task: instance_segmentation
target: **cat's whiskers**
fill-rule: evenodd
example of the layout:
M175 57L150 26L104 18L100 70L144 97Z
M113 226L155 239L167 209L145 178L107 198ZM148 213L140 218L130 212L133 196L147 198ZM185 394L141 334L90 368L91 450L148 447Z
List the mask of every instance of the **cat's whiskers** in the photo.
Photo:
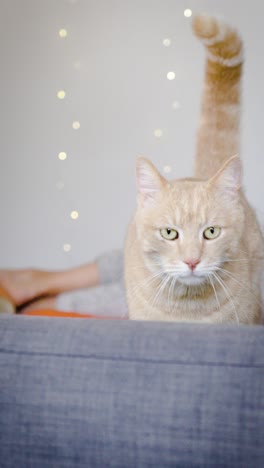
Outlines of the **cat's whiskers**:
M151 285L151 283L160 278L163 278L164 276L164 270L162 269L153 274L149 277L148 277L138 284L135 285L131 292L131 301L135 300L138 294L138 292L147 287Z
M225 263L242 262L249 263L253 260L259 260L259 261L263 260L263 257L250 257L249 259L243 258L239 259L235 259L223 260L224 265Z
M225 274L230 278L233 280L240 286L244 289L248 289L247 290L258 304L261 308L262 305L261 302L257 299L255 294L251 288L246 284L240 280L237 279L232 273L225 269L220 267L218 267L218 270Z
M153 307L158 300L166 286L171 279L171 283L169 291L173 294L173 290L175 286L177 280L177 276L176 274L181 272L181 269L177 269L168 265L163 265L163 267L156 271L139 284L137 284L131 292L131 301L133 301L138 297L138 293L142 291L148 287L151 287L155 280L160 280L157 289L156 287L151 297L150 302L152 302ZM153 266L157 266L161 267L161 263L152 263ZM139 267L144 270L150 271L146 266ZM139 268L136 266L131 268L136 270ZM171 287L174 283L173 288Z
M215 286L211 278L211 277L210 273L207 277L208 278L211 285L213 289L215 296L219 311L221 308L220 303L217 295Z
M155 305L160 297L170 279L172 279L170 275L167 273L165 277L163 279L160 285L156 291L153 292L155 293L151 296L150 300L150 303L153 308L155 307Z
M175 285L177 281L177 276L173 276L172 279L168 294L168 307L171 312L172 306L173 308L173 303L171 302L174 294L174 291Z
M167 264L169 265L164 265L164 271L170 276L171 282L168 293L167 300L168 308L172 314L177 304L177 298L175 304L173 301L175 291L175 287L179 279L179 277L183 272L184 274L184 269L180 266L173 265ZM164 288L162 289L165 289L165 285Z
M224 283L222 279L216 274L218 273L212 272L212 274L216 280L220 285L225 292L227 297L231 303L234 310L237 322L239 325L239 320L237 312L236 307L232 298L232 295L230 291Z

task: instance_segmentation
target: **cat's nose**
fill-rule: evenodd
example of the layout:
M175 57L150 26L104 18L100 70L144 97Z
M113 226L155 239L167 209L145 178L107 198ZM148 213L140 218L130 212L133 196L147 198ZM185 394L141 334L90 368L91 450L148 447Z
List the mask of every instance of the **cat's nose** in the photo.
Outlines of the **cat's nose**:
M189 260L185 260L184 263L186 263L192 271L194 271L196 267L200 262L200 259L187 259Z

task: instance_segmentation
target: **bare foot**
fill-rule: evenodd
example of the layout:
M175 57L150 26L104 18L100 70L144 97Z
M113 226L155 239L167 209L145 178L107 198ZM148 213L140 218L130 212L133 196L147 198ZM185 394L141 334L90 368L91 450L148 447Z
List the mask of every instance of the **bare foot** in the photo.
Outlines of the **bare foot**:
M24 270L0 270L0 287L4 289L17 307L24 303L28 302L41 295L45 294L47 285L47 279L48 272L43 271L39 270L29 269Z

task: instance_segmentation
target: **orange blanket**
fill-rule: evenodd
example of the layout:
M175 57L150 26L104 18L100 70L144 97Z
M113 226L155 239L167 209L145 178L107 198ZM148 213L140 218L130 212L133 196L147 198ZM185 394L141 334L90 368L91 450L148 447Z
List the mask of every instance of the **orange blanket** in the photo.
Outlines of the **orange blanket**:
M34 310L25 312L23 312L22 315L37 316L57 317L70 318L86 318L105 319L120 319L119 317L115 317L97 316L90 314L82 314L75 312L66 312L54 310L46 309L42 309L38 310Z
M75 312L67 312L59 311L51 309L35 309L37 310L32 310L25 312L21 312L22 315L37 316L57 317L72 318L85 318L106 319L122 319L119 317L111 317L94 315L86 313L82 314ZM3 299L2 309L1 312L7 312L11 313L16 311L16 308L12 301L12 300L8 293L0 286L0 300Z

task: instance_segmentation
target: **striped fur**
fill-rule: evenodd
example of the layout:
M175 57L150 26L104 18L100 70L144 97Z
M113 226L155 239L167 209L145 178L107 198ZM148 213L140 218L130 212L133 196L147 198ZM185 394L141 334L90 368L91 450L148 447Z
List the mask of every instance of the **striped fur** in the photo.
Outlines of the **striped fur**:
M195 164L195 178L208 178L214 175L221 166L232 156L240 153L239 140L239 134L241 107L241 81L243 61L243 44L238 34L235 30L211 17L204 15L194 17L193 26L193 31L202 42L206 49L207 59L201 109L200 121L198 129Z

